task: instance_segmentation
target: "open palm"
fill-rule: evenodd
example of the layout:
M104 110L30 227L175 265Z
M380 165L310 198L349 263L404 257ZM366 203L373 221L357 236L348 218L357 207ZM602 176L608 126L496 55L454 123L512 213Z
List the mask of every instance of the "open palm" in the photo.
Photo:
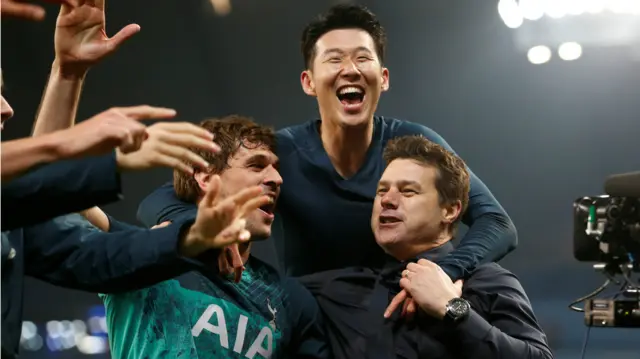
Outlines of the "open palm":
M105 29L105 0L80 0L77 6L62 5L57 19L55 37L54 41L57 60L66 68L76 71L86 71L89 67L115 51L121 44L140 30L139 26L135 24L127 25L111 38L107 36Z

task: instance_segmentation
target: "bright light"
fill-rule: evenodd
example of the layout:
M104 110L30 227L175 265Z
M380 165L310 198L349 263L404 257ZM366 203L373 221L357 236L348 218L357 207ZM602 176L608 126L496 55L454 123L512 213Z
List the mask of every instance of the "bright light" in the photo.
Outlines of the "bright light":
M570 15L580 15L586 11L586 6L585 2L589 0L565 0L567 9L567 13Z
M506 26L513 29L517 28L523 24L523 16L521 10L515 0L500 0L498 4L498 12Z
M581 45L575 42L568 42L560 45L558 49L558 54L560 58L566 61L571 61L576 60L581 57L582 53L582 49Z
M549 61L552 55L551 51L548 47L540 45L542 46L536 46L532 48L528 51L527 56L528 60L533 64L543 64Z
M584 5L588 12L592 14L596 14L602 12L605 8L606 4L606 0L585 0L585 4Z
M567 7L568 4L566 0L545 0L545 12L549 17L557 19L564 17L567 13L568 8Z
M534 21L542 18L544 14L544 8L542 2L538 0L519 0L519 6L525 19Z
M94 336L85 336L77 343L77 347L80 352L84 354L99 354L107 352L107 341L105 338Z
M215 13L223 16L229 14L231 11L231 7L230 0L210 0L210 2L212 6Z

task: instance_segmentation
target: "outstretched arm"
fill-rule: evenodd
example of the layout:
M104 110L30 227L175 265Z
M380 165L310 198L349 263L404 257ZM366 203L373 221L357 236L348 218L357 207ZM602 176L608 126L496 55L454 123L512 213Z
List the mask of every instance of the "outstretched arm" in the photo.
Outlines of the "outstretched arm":
M468 226L469 230L461 240L455 251L436 262L454 281L468 275L478 264L500 260L504 256L515 249L517 245L517 235L516 228L504 209L483 182L469 169L470 179L471 184L468 208L462 219L463 223ZM421 135L455 153L451 146L436 132L422 125L406 122L398 130L398 136L409 135Z

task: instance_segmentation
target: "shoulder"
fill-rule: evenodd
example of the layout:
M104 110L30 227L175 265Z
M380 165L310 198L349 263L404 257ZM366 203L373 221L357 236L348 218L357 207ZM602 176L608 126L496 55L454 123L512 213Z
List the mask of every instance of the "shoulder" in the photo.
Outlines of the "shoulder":
M488 293L504 294L511 293L518 293L524 295L524 289L519 280L515 274L496 263L488 263L477 266L465 280L464 287L466 289Z
M375 119L384 130L386 134L388 132L391 138L414 135L421 135L434 142L440 144L445 144L444 139L434 130L424 125L404 120L393 118L380 116Z
M314 120L304 122L304 123L283 128L276 132L277 151L279 156L283 156L293 152L294 148L307 144L309 137L312 133L312 126L316 121Z

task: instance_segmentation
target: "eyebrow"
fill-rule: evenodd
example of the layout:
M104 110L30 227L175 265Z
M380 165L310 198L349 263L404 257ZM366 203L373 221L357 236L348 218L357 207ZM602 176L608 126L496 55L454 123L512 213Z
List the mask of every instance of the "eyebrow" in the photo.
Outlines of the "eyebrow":
M398 180L400 181L396 181L396 185L397 183L398 187L415 186L419 188L420 188L420 183L416 181L410 180ZM389 186L390 182L385 180L381 180L379 183L379 187L380 185L385 186Z
M274 166L278 164L279 163L279 159L275 154L273 155L268 155L260 153L252 155L246 159L246 162L259 161L269 162L273 162Z

